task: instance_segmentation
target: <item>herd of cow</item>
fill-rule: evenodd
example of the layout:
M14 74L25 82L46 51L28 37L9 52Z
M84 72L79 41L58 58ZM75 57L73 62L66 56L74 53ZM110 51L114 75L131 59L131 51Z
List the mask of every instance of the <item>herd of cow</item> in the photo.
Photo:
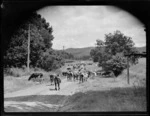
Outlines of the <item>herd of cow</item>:
M97 76L98 75L107 76L111 76L112 72L108 71L93 71L87 70L85 66L87 64L81 63L83 64L79 63L81 64L77 63L79 64L72 64L71 67L68 67L67 70L62 72L62 74L51 74L49 75L50 79L51 85L55 85L55 90L59 90L60 89L60 85L61 81L60 76L63 76L67 78L67 81L78 81L79 83L83 83L83 82L88 80L88 78ZM42 73L33 73L29 78L28 80L39 78L42 80L44 80L43 75Z
M66 77L68 81L78 81L79 83L83 83L85 80L86 82L89 77L94 77L98 74L95 73L97 72L86 70L86 68L81 68L80 66L79 70L77 67L73 67L73 69L69 68L67 68L67 71L63 72L62 71L62 75Z

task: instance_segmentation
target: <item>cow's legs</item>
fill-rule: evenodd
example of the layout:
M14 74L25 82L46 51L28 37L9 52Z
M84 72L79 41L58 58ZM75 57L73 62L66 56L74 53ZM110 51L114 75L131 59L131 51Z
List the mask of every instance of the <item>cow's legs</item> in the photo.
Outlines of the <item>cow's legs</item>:
M82 78L82 84L84 80L83 79L83 75Z
M60 90L60 84L58 82L58 90Z
M73 75L73 81L75 81L75 75Z
M55 90L57 90L57 84L55 82Z
M69 76L67 76L67 81L69 81Z
M52 80L50 80L51 86L52 84Z
M82 82L82 76L80 75L79 79L79 83Z

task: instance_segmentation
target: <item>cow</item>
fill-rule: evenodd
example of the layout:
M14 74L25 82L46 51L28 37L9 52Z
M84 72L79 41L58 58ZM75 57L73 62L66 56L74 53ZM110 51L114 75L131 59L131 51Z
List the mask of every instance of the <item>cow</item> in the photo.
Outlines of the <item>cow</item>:
M92 77L92 78L96 76L97 76L96 72L92 71L87 71L88 75L88 77Z
M54 82L54 78L55 76L54 75L50 75L50 81L52 86Z
M84 78L83 80L84 76L80 71L79 76L79 82L82 82L83 84Z
M70 69L72 68L67 68L68 71L72 70Z
M110 77L113 76L113 72L111 71L106 71L102 73L102 76Z
M81 73L83 74L83 80L86 81L87 81L88 77L89 79L88 72Z
M100 76L101 75L106 71L103 70L99 70L95 72L97 73L96 74Z
M61 79L60 79L58 74L51 74L50 77L51 84L52 86L52 82L53 82L55 86L55 90L60 90L60 87Z
M67 72L62 72L62 74L63 76L67 76Z
M87 71L88 77L92 76L92 72L91 71Z
M60 90L60 86L61 80L59 77L59 75L55 75L54 79L55 89L56 90Z
M77 70L76 69L73 73L73 77L74 81L78 80L79 75Z
M31 75L28 79L29 82L31 79L35 79L39 77L42 78L43 76L43 74L41 73L35 73L31 74Z
M67 80L72 80L73 74L70 70L68 73L67 71Z

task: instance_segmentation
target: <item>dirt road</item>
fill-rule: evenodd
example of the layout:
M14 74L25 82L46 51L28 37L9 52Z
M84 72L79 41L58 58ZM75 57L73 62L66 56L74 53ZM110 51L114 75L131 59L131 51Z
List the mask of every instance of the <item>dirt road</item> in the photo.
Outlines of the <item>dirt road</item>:
M4 94L4 98L7 99L5 98L9 99L19 97L23 97L35 95L39 96L41 95L45 96L50 95L64 95L66 96L71 95L75 93L79 86L77 85L80 83L76 82L69 82L65 79L63 79L61 84L60 87L61 89L58 91L55 90L55 86L54 85L50 85L50 83L47 83L39 85L34 86L27 89L22 90L10 93L8 93ZM9 100L5 100L4 103L4 105L6 112L13 111L17 111L22 112L27 111L37 111L41 112L41 106L44 107L44 111L57 111L58 108L62 106L62 104L52 104L34 101L35 102L29 101L17 101ZM35 108L36 106L36 110L35 109L33 110L31 109Z
M61 89L57 91L56 92L55 87L54 85L50 85L50 83L43 84L34 86L27 89L22 90L10 93L8 93L4 94L4 98L15 97L21 96L36 95L72 95L78 87L77 84L78 86L78 82L69 82L65 79L63 79L61 84L60 87Z

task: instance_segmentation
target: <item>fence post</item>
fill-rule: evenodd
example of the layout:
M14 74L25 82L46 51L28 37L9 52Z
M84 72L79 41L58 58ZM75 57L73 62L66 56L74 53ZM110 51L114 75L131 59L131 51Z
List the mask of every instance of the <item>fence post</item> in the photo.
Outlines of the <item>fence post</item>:
M130 83L129 77L130 79L129 74L129 57L127 55L127 81L129 85Z
M30 24L29 24L28 37L28 50L27 63L27 70L29 74L30 71L30 65L29 67L30 63Z

